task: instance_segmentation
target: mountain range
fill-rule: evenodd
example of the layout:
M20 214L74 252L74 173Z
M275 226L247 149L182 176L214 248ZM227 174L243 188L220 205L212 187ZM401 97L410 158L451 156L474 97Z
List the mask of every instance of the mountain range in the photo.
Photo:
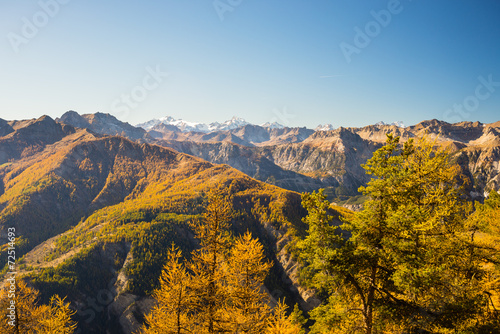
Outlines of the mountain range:
M197 246L189 223L198 219L206 204L208 190L222 186L231 193L236 214L231 227L237 235L248 230L264 244L267 258L275 263L265 284L273 298L286 297L292 304L296 302L305 310L313 309L319 302L312 291L303 288L298 280L297 266L286 246L292 235L304 233L305 227L301 220L306 214L300 203L300 192L326 188L331 200L348 205L362 203L356 188L370 180L361 166L385 142L386 133L392 133L406 140L425 135L436 139L436 145L448 146L467 177L470 197L481 200L486 192L499 189L500 122L486 124L467 122L452 124L436 120L425 121L409 127L381 124L357 128L315 129L252 125L237 119L225 128L209 132L180 130L176 125L157 123L146 129L123 122L108 114L101 113L80 115L72 110L55 120L47 116L29 120L0 120L0 251L6 252L8 227L16 227L16 251L18 276L26 275L41 292L41 299L46 302L54 292L66 297L74 308L81 332L129 334L137 330L143 316L152 306L151 291L155 288L170 245L174 242L187 254ZM336 207L333 214L340 214L344 208ZM7 256L1 256L0 261L4 267Z
M214 122L207 124L205 123L185 121L181 119L176 119L170 116L166 116L158 119L153 119L146 122L135 125L148 131L152 130L159 125L159 129L166 127L174 131L176 127L181 132L197 132L208 133L212 132L237 129L246 125L256 125L250 123L239 117L234 116L233 118L222 123ZM278 122L267 122L260 125L260 127L274 129L281 129L286 127ZM313 130L318 131L328 131L336 129L332 124L320 124ZM393 122L389 124L381 121L374 125L392 125L404 128L405 126L402 121Z
M207 133L215 131L219 131L235 129L245 125L250 124L243 119L242 118L234 117L231 119L222 123L214 122L207 124L196 122L188 122L181 119L177 120L169 116L167 116L159 119L155 119L136 125L146 130L150 130L158 125L168 125L176 127L183 132L200 132ZM276 123L274 125L266 124L262 126L281 126Z
M100 134L121 135L135 141L152 143L202 158L212 163L227 164L254 178L294 191L310 191L325 187L331 199L344 200L352 196L358 195L357 188L369 181L360 165L366 161L376 149L382 146L386 138L386 132L401 136L402 141L424 135L437 139L437 144L449 146L469 180L469 191L472 197L480 198L491 189L497 189L499 185L498 167L499 153L498 142L499 122L488 124L477 122L464 122L452 124L437 120L423 121L413 126L404 126L401 121L388 124L383 122L363 127L339 127L335 129L330 125L321 125L315 130L299 127L287 127L269 124L259 125L250 124L241 118L234 117L226 122L206 124L194 122L190 123L168 117L152 120L135 127L120 121L110 115L100 113L83 115L70 111L55 121L75 127L85 128Z

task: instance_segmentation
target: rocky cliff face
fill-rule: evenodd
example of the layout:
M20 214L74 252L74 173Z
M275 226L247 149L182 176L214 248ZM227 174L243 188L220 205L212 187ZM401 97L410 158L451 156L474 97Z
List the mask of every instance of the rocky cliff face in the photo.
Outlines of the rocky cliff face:
M467 142L467 146L463 147L462 149L456 150L455 157L465 173L471 181L471 185L470 190L473 197L480 197L485 195L491 191L500 189L500 130L498 126L492 125L486 125L481 133L476 134L470 139L474 139Z
M301 173L299 169L293 170L285 167L289 164L293 154L284 154L281 156L278 150L275 155L274 152L265 147L261 148L243 146L228 142L203 143L188 141L159 141L158 144L164 146L169 147L180 152L196 156L211 162L219 164L226 164L254 178L286 189L300 192L305 191L310 191L325 187L338 186L338 182L336 178L327 175L320 178L309 176Z
M260 180L275 184L286 189L302 192L315 190L327 187L337 187L341 184L350 189L355 193L357 188L369 180L361 166L381 144L364 140L358 135L346 129L342 128L332 131L326 131L316 132L299 143L295 143L254 147L243 146L230 142L220 142L214 143L187 141L159 141L158 144L170 147L181 152L197 156L211 162L227 164L247 174Z

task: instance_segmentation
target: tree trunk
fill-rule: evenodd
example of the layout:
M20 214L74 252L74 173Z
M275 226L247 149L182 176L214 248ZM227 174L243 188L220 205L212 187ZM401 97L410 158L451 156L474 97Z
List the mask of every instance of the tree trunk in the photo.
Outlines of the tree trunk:
M371 285L368 290L366 305L365 320L366 334L372 334L373 322L373 303L375 291L375 287L377 270L377 266L373 266L371 269L370 283Z

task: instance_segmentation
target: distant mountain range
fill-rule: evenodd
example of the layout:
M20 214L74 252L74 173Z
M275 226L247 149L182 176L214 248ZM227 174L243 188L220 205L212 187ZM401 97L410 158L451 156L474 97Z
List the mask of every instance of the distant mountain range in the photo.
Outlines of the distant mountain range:
M227 164L259 180L268 182L290 190L299 191L310 191L326 187L332 198L346 198L357 194L357 188L366 183L369 179L360 166L372 155L373 151L382 146L386 138L386 132L401 136L403 140L424 135L438 139L439 144L452 146L455 157L470 180L470 196L482 197L484 192L493 189L498 189L500 182L498 163L500 156L500 148L499 123L483 124L479 122L464 122L453 124L437 120L424 121L418 124L406 127L401 121L388 124L382 122L359 128L334 128L331 124L321 125L314 130L303 127L285 127L276 123L259 125L253 125L240 118L234 117L226 122L206 124L176 120L171 117L153 120L134 126L120 121L108 114L101 113L80 115L73 111L69 111L56 121L79 128L85 128L98 134L119 135L137 141L156 144L202 158L212 163Z
M233 118L222 123L216 122L209 123L209 124L197 122L190 122L180 119L176 119L170 116L166 116L158 119L154 119L135 125L148 131L153 130L156 128L166 126L173 130L173 126L182 132L199 132L206 133L236 129L248 125L256 125L250 123L239 117L234 116ZM267 122L260 125L260 127L272 129L281 129L286 127L278 122L269 123L271 122ZM332 124L326 124L322 125L320 124L313 130L318 131L328 131L336 129ZM405 124L401 121L394 122L389 124L381 121L374 125L393 125L404 128Z
M217 122L213 122L209 124L202 123L196 122L191 122L185 121L181 119L175 119L169 116L158 119L154 119L141 124L137 124L137 126L145 129L146 130L150 130L159 125L164 125L177 127L180 131L185 132L200 132L207 133L217 131L232 130L248 124L250 124L241 118L235 117L222 123ZM262 126L269 127L274 126L283 127L277 123L269 124L267 123Z
M403 122L402 121L398 121L390 123L389 124L382 121L379 122L374 125L380 126L389 125L393 125L401 128L405 128L405 126Z

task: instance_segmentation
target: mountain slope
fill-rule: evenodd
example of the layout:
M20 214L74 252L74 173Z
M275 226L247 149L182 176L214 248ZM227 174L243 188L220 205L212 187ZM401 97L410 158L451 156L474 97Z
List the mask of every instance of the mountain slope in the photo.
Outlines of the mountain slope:
M75 224L83 217L98 209L121 201L135 190L139 181L143 187L147 184L149 177L157 177L160 170L174 172L189 164L193 174L198 167L210 165L197 158L186 156L165 148L135 143L121 137L104 137L90 133L84 129L76 130L70 126L58 124L48 117L13 124L15 131L0 139L0 151L4 164L0 166L0 187L2 191L0 198L0 225L4 228L8 226L16 226L28 243L36 244L54 235ZM174 173L171 178L179 177Z
M72 127L57 123L48 116L43 116L38 119L19 121L2 122L0 125L4 136L0 137L0 165L11 160L27 157L43 150L46 145L52 144L75 131Z
M338 181L332 178L319 179L302 174L296 171L286 169L280 166L275 162L271 152L269 152L264 148L252 148L228 142L200 143L188 141L179 141L169 140L167 141L158 141L158 145L169 147L181 152L196 156L211 162L219 164L227 164L248 175L259 180L290 190L299 192L316 190L323 187L334 186L338 186Z
M300 219L306 214L301 207L299 194L257 181L227 165L215 165L198 158L155 145L136 143L122 137L101 136L84 129L74 129L57 141L26 157L8 156L10 162L0 166L0 174L4 189L0 202L1 250L5 251L7 243L5 230L15 226L17 236L16 255L23 258L19 263L19 276L27 274L45 299L53 293L68 296L68 300L79 310L77 317L83 332L104 332L112 327L119 333L127 333L138 326L140 315L146 311L139 306L148 304L149 295L156 284L170 244L174 242L185 250L185 254L197 246L188 222L198 219L206 203L206 193L211 189L222 187L232 195L235 212L231 230L237 234L250 230L266 247L266 256L275 263L266 285L273 295L280 296L309 305L311 296L300 297L297 280L284 285L282 280L288 277L278 253L289 240L289 234L293 229L299 233L304 228ZM91 306L88 301L95 298L96 290L114 295L112 299L93 310L94 317L87 316ZM19 123L16 131L34 124L32 122Z

